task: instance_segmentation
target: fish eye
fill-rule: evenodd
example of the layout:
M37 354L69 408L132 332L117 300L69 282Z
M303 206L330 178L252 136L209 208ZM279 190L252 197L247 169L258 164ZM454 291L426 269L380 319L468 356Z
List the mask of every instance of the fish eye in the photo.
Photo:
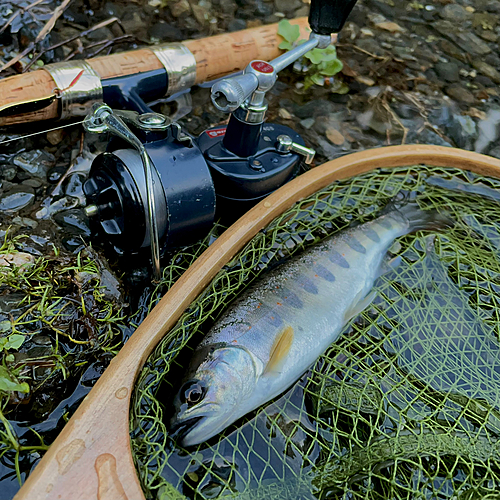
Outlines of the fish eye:
M196 380L187 382L181 389L181 394L185 395L184 396L184 400L188 403L188 407L194 405L200 402L206 393L206 389L205 385L201 382Z

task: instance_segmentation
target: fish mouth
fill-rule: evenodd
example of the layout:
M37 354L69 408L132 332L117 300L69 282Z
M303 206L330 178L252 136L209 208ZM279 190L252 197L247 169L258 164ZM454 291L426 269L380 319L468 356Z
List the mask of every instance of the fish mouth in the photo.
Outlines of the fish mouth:
M199 422L205 418L204 416L197 416L187 419L187 420L171 422L170 429L170 436L177 441L181 443L186 435L191 431L198 426Z

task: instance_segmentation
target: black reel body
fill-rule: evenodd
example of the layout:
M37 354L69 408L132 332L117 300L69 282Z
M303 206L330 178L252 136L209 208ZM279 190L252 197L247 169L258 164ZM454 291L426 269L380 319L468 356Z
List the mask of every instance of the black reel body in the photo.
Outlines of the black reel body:
M225 132L234 133L232 126L208 129L200 135L197 141L211 172L217 197L217 215L225 222L232 222L236 218L240 216L262 199L297 175L300 168L301 155L291 152L279 153L276 148L279 136L288 135L295 142L305 145L303 139L294 131L288 127L282 125L265 123L260 125L261 129L257 141L257 151L249 156L240 156L228 150L225 146L228 138L231 142L244 139L246 135L238 134L227 136ZM245 152L245 144L236 144L232 151L236 150Z
M250 156L240 157L226 148L224 142L226 127L215 127L204 132L195 140L180 131L179 125L172 123L162 131L146 130L129 125L136 137L141 140L154 167L152 171L156 221L161 252L197 241L208 233L217 217L229 225L263 198L293 178L299 172L301 156L291 151L277 151L278 137L285 135L300 144L304 144L302 138L287 126L263 123L259 127L259 135ZM151 236L148 223L148 208L144 167L139 153L123 140L112 137L106 152L97 156L92 165L88 180L84 183L84 191L87 198L87 213L90 217L92 230L112 245L119 254L135 254L151 246ZM137 115L136 123L148 115Z
M149 140L143 144L153 164L153 190L156 208L155 213L162 253L168 247L173 248L193 242L204 236L211 229L215 215L215 192L208 167L199 148L185 135L181 141L173 139L170 133L141 134L134 130L141 140ZM113 245L118 253L136 253L151 245L151 237L147 221L147 198L144 168L139 153L120 140L111 140L107 151L94 160L89 177L84 186L88 204L96 208L92 217L93 229Z

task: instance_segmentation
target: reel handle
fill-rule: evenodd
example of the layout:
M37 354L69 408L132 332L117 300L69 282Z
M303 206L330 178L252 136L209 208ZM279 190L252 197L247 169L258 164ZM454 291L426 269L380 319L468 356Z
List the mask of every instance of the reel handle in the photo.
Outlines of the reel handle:
M308 22L313 32L322 35L329 35L339 32L345 23L357 0L311 0Z

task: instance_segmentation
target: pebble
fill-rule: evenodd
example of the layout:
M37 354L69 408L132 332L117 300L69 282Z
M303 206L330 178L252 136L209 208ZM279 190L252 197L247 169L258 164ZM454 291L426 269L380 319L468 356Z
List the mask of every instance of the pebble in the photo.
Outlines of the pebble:
M485 153L491 145L497 141L500 135L500 109L493 108L488 111L485 119L480 121L478 125L479 133L478 137L475 143L475 151L481 153Z
M315 118L309 117L311 118L307 118L300 121L300 123L305 129L309 129L313 126L315 122Z
M278 113L278 114L282 119L289 120L293 119L293 115L287 110L284 108L279 108Z
M446 5L440 12L441 17L452 22L457 23L461 23L471 18L471 13L464 8L460 5L455 3L451 3Z
M0 255L0 267L6 266L13 267L17 267L22 268L26 270L33 265L35 261L35 257L29 253L21 252L17 252L13 253Z
M151 26L148 31L148 34L151 39L157 40L162 42L165 41L176 41L182 39L182 32L175 26L162 20L159 21L159 22Z
M11 181L16 177L17 173L17 167L14 165L10 164L6 164L4 165L0 165L0 174L2 178L8 181Z
M42 220L48 219L53 215L59 212L73 208L74 208L79 204L78 199L74 198L67 197L63 197L55 201L48 199L44 201L44 206L37 211L35 215L37 219Z
M325 134L329 141L333 144L338 145L342 145L345 141L345 139L341 132L333 128L328 128L330 129L327 129Z
M242 30L247 28L247 21L240 19L236 18L231 20L228 24L228 31L233 32Z
M52 154L47 152L44 150L36 150L26 151L21 153L14 157L13 162L16 166L20 167L21 169L35 177L45 179L48 171L55 163L55 158Z
M13 188L2 196L0 200L0 212L11 214L17 213L22 209L27 207L34 203L35 194L32 188L20 186Z
M452 62L448 62L446 63L443 62L435 64L434 69L438 77L445 80L447 82L453 83L454 82L458 82L460 78L459 75L459 68L457 64Z
M168 2L171 14L176 18L181 16L186 13L189 13L191 10L190 4L189 4L188 0L181 0L179 1L174 3Z
M495 83L500 84L500 72L492 66L485 62L477 59L473 59L472 63L474 68Z
M450 137L455 143L457 147L465 149L470 149L472 148L477 136L477 129L476 124L473 119L469 116L454 115L447 127L447 132Z
M91 232L88 225L88 218L82 209L72 209L70 210L63 211L54 215L54 221L69 234L76 235L90 236Z
M454 84L449 86L445 89L446 93L452 98L457 101L464 104L475 104L476 100L473 94L468 90L458 84Z
M35 178L31 178L29 179L23 180L21 184L37 189L43 186L43 182L39 179Z
M17 216L12 219L13 223L22 227L22 226L32 228L30 229L34 229L37 227L38 223L30 218Z

